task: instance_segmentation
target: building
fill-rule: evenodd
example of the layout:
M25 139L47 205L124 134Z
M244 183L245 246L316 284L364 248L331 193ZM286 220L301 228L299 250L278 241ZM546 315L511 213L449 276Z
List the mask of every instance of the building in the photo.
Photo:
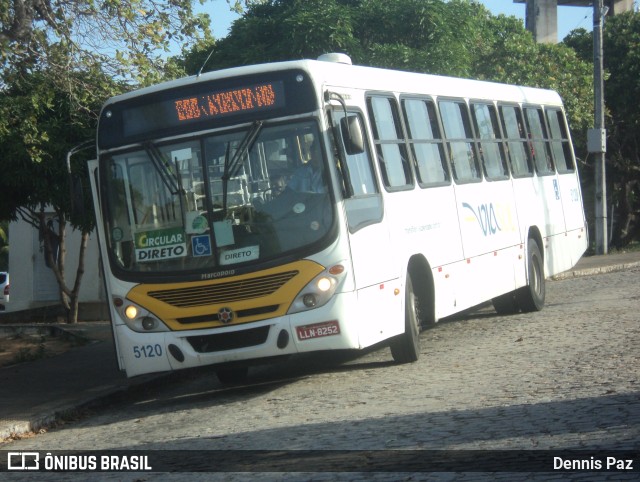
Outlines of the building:
M46 264L43 245L38 230L25 221L20 220L11 223L9 229L9 269L11 276L11 298L6 307L6 313L50 307L55 307L56 314L60 303L60 294L58 284L53 272ZM85 269L80 288L80 320L107 319L105 289L99 262L99 254L95 231L90 236L85 259ZM81 236L80 232L67 227L66 247L67 249L65 275L68 283L72 285L75 280Z
M526 29L530 31L538 43L558 43L557 32L557 6L573 6L586 7L594 5L592 0L513 0L514 3L526 4ZM634 10L634 0L603 0L605 6L608 10L607 15L614 15Z

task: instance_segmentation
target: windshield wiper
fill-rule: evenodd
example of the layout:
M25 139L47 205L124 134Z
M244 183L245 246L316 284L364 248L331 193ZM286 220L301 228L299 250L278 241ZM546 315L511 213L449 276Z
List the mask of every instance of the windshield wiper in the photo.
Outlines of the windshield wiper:
M153 142L149 141L143 144L144 149L151 160L162 181L168 189L172 195L177 195L180 191L177 174L172 173L170 160L168 162L161 152Z
M255 121L245 135L239 144L232 158L230 158L231 143L228 143L225 155L224 172L221 178L223 182L223 216L226 216L227 208L228 180L236 176L242 166L240 161L252 147L262 127L263 123L262 121Z

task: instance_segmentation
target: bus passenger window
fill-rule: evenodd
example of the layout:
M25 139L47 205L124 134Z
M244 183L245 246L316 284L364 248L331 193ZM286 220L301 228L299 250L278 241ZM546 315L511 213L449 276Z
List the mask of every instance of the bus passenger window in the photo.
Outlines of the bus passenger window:
M479 141L481 157L483 164L486 177L491 180L504 179L508 177L508 171L502 147L502 141L495 108L492 104L476 103L472 105L472 112L474 124Z
M575 168L566 122L563 112L559 109L547 109L546 111L548 120L551 140L551 146L556 166L559 172L572 172Z
M463 101L444 100L439 102L440 111L446 140L450 156L454 178L459 182L468 182L481 180L481 175L475 149L468 112L466 105Z
M512 172L514 177L520 177L531 176L533 172L532 164L530 158L524 126L521 111L517 106L501 105L499 109L503 131L506 139L507 150Z
M387 97L370 97L367 102L370 117L371 117L378 159L385 186L389 188L406 188L412 186L413 182L400 121L395 100Z
M433 185L439 185L449 182L450 178L446 162L443 143L434 103L430 100L420 99L405 99L402 103L408 134L408 139L415 161L415 167L419 182L422 186Z
M531 149L538 174L550 174L554 172L554 169L549 148L549 141L542 111L540 107L529 107L525 109L525 116Z

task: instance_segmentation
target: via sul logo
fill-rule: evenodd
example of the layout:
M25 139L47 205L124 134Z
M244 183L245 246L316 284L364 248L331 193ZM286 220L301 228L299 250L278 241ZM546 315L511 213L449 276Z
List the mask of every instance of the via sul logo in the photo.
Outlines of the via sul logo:
M494 208L493 203L479 205L477 209L476 209L466 202L461 205L472 212L483 233L484 236L492 235L501 230Z

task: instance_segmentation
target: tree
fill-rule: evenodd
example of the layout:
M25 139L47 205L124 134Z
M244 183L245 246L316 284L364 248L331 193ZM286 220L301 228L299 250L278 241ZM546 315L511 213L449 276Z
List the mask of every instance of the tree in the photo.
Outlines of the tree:
M166 63L164 59L171 48L183 48L210 37L208 14L194 12L194 0L99 0L87 2L60 0L8 0L0 4L0 137L3 174L0 178L0 220L23 218L40 232L47 259L60 285L61 300L67 311L69 321L75 321L77 314L77 296L84 266L84 241L78 254L79 262L75 282L70 286L65 283L65 227L70 224L81 231L85 241L93 225L93 219L72 219L69 208L69 187L63 161L67 152L80 142L95 137L95 126L101 104L110 96L135 86L144 85L181 74L174 63ZM50 225L45 217L45 207L53 209L56 214L56 222ZM58 258L52 256L57 241L60 248ZM86 169L81 163L74 163L74 171Z
M179 64L187 71L197 72L210 54L204 70L214 70L240 65L304 58L314 58L325 52L343 52L350 55L354 63L386 68L471 78L558 90L564 102L579 159L586 156L586 129L592 123L593 111L592 65L567 45L538 44L519 19L502 15L494 16L482 4L469 0L271 0L249 6L243 16L234 23L227 37L213 44L203 43L186 54ZM585 170L583 161L577 164L589 180L591 172Z
M630 12L606 18L603 32L604 66L605 72L604 93L606 110L605 115L607 138L606 166L607 170L607 186L611 203L614 207L613 213L614 220L611 245L620 248L640 239L640 107L636 101L640 92L640 13ZM591 61L593 57L593 34L582 29L572 32L563 42L573 48L585 60Z
M572 48L561 44L537 44L529 32L524 29L520 20L502 15L495 16L485 13L478 24L480 35L476 37L479 41L474 58L474 77L487 80L557 90L563 99L572 131L574 144L577 152L584 152L586 148L586 130L593 121L593 73L592 65L579 56Z
M48 266L52 269L60 288L60 300L67 313L68 322L77 321L79 288L84 270L84 255L89 234L94 228L94 216L83 218L71 218L70 191L64 160L69 147L91 137L96 123L84 125L73 121L73 106L65 92L58 91L55 84L47 81L50 75L48 71L36 71L30 74L12 77L12 84L4 90L5 95L0 98L0 117L2 121L0 133L0 142L3 146L3 175L0 181L0 218L22 219L38 230ZM78 268L73 282L69 283L65 272L67 224L81 231L81 248L78 254ZM102 76L98 69L92 72L75 75L83 78L77 80L95 85L100 83L99 79L92 80L91 75ZM99 99L94 97L94 105L86 104L89 110L97 112ZM78 162L74 164L74 172L82 172L82 165ZM105 85L116 84L104 78L100 81ZM51 209L56 214L52 219L47 214Z
M98 0L89 2L58 0L8 0L0 8L0 59L3 65L15 65L19 63L46 65L63 80L67 80L66 72L75 70L89 64L100 64L107 75L124 78L140 84L153 83L162 77L163 59L172 48L193 44L200 37L209 38L210 19L206 13L194 13L193 0L174 0L170 2L158 0ZM53 45L67 54L61 57L51 51Z
M185 55L182 66L190 72L197 72L210 52L211 57L204 70L213 70L239 65L303 58L314 58L323 53L337 51L349 53L354 63L395 69L474 78L556 89L565 101L571 124L579 145L584 145L585 130L592 113L592 87L590 66L564 45L539 45L516 17L494 16L481 4L468 0L271 0L250 6L242 17L234 23L228 36L212 45L201 45Z
M197 72L210 51L212 55L204 70L211 70L240 65L304 58L314 58L326 52L339 51L348 53L355 63L383 67L424 72L435 72L452 75L471 75L470 37L474 37L473 20L480 6L466 0L333 0L272 0L250 5L243 16L233 24L227 37L207 47L202 45L185 55L184 64L186 71Z

